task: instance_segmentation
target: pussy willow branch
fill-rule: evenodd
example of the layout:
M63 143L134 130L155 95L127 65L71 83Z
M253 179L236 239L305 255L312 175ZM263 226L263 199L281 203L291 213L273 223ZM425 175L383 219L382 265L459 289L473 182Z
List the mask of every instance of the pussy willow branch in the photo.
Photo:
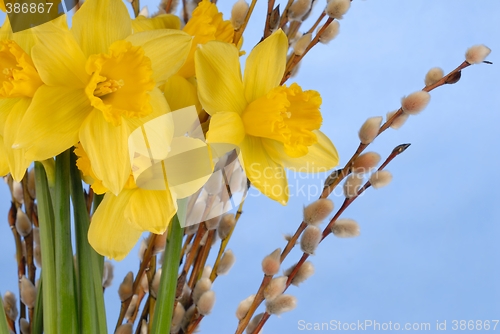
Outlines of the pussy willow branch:
M275 0L268 0L268 6L267 11L265 24L264 29L263 39L264 39L271 35L271 25L272 17L274 10L274 8Z
M357 149L348 162L343 168L332 173L327 180L331 178L332 182L325 187L320 197L321 198L327 198L346 176L350 174L352 165L357 158L370 144L366 144L360 143ZM248 324L258 305L255 304L262 303L264 287L268 284L272 277L264 276L263 280L261 284L254 300L246 316L239 323L236 333L241 334ZM429 92L436 88L449 83L453 83L459 72L471 65L465 61L437 82L432 85L424 87L422 90ZM285 259L288 254L294 247L300 235L308 225L302 222L295 233L290 239L281 255L281 263ZM377 137L389 127L397 117L403 113L401 107L395 114L382 125L378 132ZM262 299L260 302L258 300L258 298ZM317 34L321 35L322 31Z
M289 9L291 6L294 0L288 0L287 4L284 10L283 11L279 24L279 28L283 28L286 24L288 21L288 13Z
M323 11L318 18L311 28L305 33L313 33L322 20L326 15L325 11Z
M323 231L322 236L320 243L329 235L332 234L332 230L331 230L335 223L345 210L366 190L371 186L371 182L367 181L357 192L357 194L353 197L345 199L342 205L337 211L333 218L330 221ZM411 144L403 144L397 146L386 159L382 165L378 168L378 172L382 170L396 157L405 151ZM303 265L310 255L310 254L304 252L299 261L289 275L286 283L285 292L291 284L294 278L297 274L301 267ZM263 316L259 323L253 333L259 333L259 332L270 317L270 314L266 311Z
M132 296L123 301L121 307L119 316L115 328L115 332L122 323L123 319L132 299L133 295L136 292L143 274L150 264L151 259L153 254L154 243L157 235L152 233L148 241L148 245L145 251L143 256L143 260L140 265L139 269L135 277L132 290L133 291Z
M245 30L249 20L252 14L254 9L257 2L257 0L252 0L251 4L250 5L246 16L243 23L239 29L234 32L233 44L238 45L239 42Z

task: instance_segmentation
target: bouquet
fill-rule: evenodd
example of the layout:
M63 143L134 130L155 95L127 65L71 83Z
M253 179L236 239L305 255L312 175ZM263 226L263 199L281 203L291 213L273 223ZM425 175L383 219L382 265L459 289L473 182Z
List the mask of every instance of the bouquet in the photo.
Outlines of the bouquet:
M361 58L341 35L361 22L355 15L376 21L361 9L370 4L346 0L277 2L220 4L206 0L192 2L162 1L152 14L136 0L128 4L119 0L87 0L83 3L59 2L2 2L7 17L0 31L0 64L4 75L1 92L0 170L10 190L8 220L15 247L18 289L1 290L5 315L0 317L0 333L192 333L199 330L211 333L258 333L269 327L274 333L311 330L417 329L454 327L480 330L497 326L493 315L444 319L395 321L367 313L364 320L341 314L342 304L330 299L342 289L334 280L357 277L341 267L352 258L353 242L340 239L357 237L368 219L379 227L362 235L384 230L382 221L401 211L395 199L383 193L392 179L391 166L404 167L409 143L438 124L439 111L451 116L446 95L442 96L434 113L420 124L415 116L434 103L434 93L447 90L448 95L475 71L488 70L490 48L474 41L459 55L435 49L421 59L436 64L412 73L420 59L405 57L392 68L377 64L395 53L367 40L359 49L380 53ZM444 169L447 145L446 137L431 138L435 157L425 165L426 152L419 151L417 175L407 175L406 190ZM415 126L419 131L396 138L388 133L405 125L401 131ZM425 194L433 200L453 191L451 186ZM381 188L383 202L371 207L368 198ZM364 69L376 69L370 76L347 65L353 63ZM456 139L460 134L452 128L440 132ZM427 203L425 198L413 199L413 207ZM416 36L411 55L419 55ZM351 218L358 215L364 217L362 225ZM138 252L140 262L127 255ZM378 35L378 43L389 41ZM478 100L466 95L463 101Z

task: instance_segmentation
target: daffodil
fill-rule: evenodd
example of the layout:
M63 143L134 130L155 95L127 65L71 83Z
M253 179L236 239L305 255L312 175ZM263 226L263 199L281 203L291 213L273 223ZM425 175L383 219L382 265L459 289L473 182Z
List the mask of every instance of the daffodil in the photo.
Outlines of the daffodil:
M337 151L329 139L319 129L323 120L320 112L321 96L315 91L304 91L296 83L288 87L279 85L284 72L288 45L287 36L279 30L254 48L247 58L243 80L241 76L238 49L233 45L215 41L199 46L196 52L195 59L199 96L203 107L211 116L207 142L215 148L219 144L229 144L240 148L246 174L254 186L267 196L283 204L288 202L288 185L283 167L290 168L305 172L327 171L337 165L338 161Z
M30 31L17 32L13 34L7 18L0 31L0 144L0 175L4 175L10 172L16 181L21 181L28 167L32 161L24 158L24 150L20 149L14 150L11 148L14 142L21 120L26 112L36 91L42 84L41 78L35 68L32 60L29 54L34 41L33 37Z
M194 56L197 46L214 40L230 43L232 43L234 36L234 28L229 20L223 20L223 15L218 10L217 6L209 0L202 0L194 10L190 19L182 30L193 37L193 42L189 54L185 63L178 72L167 80L164 89L165 96L173 111L179 109L189 106L195 105L198 112L201 112L201 106L197 94L195 74Z
M181 110L161 116L146 123L133 132L129 140L132 169L125 188L117 195L107 192L93 216L88 236L89 242L98 253L119 260L126 256L144 231L160 234L164 233L177 210L177 199L187 197L199 190L210 177L213 167L207 145L198 138L189 138L184 135L194 120L199 123L196 111L193 106L188 110ZM92 186L93 190L99 193L106 192L105 188L93 172L91 162L82 146L78 145L74 151L78 156L77 165L82 172L84 180ZM151 160L159 162L151 166Z
M33 28L37 41L32 50L33 61L44 83L36 92L32 102L21 122L15 146L25 148L28 159L41 160L52 157L80 142L91 160L93 172L111 192L118 194L128 180L131 166L128 157L127 139L130 133L141 124L170 110L159 88L170 75L177 72L184 62L189 52L192 37L180 31L163 29L132 34L132 23L125 5L119 0L87 0L74 15L71 30L66 27L64 17Z

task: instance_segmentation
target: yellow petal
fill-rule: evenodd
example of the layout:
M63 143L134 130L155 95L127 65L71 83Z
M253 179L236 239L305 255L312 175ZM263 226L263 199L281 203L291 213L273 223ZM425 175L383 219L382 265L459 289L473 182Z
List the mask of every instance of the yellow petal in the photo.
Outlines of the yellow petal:
M158 85L164 81L169 77L178 71L185 61L188 55L191 45L192 37L182 31L174 30L166 30L162 29L137 33L132 35L127 38L133 45L142 47L145 51L145 55L151 59L154 79Z
M0 134L0 176L4 176L8 174L9 172L9 168L7 152L8 148L6 148L4 144L3 138Z
M85 58L81 50L71 34L67 29L53 23L53 22L49 22L40 26L33 28L38 43L32 48L32 57L42 81L46 84L52 86L74 87L77 88L84 87L89 77L85 71Z
M88 234L88 240L92 247L100 254L119 261L125 257L135 245L143 232L136 228L125 220L124 212L128 205L130 198L134 194L135 190L124 190L117 196L107 193L96 211L93 215Z
M198 92L201 104L211 116L220 111L231 111L240 114L245 108L247 103L244 96L243 86L241 78L238 49L233 45L216 41L212 41L198 47L195 54L195 63L198 82Z
M73 17L71 31L80 45L85 55L97 54L107 52L108 48L113 42L124 39L132 33L132 25L128 11L124 3L120 0L87 0L75 14Z
M318 142L308 147L308 153L302 157L296 158L290 157L285 151L282 143L270 140L264 140L263 143L266 149L269 153L276 161L280 161L286 168L297 172L312 173L325 172L332 169L338 165L339 159L337 150L329 138L323 133L320 131L316 130L312 132L316 135Z
M132 26L135 33L143 31L159 29L173 29L180 30L180 19L176 15L168 14L163 14L157 16L153 18L147 18L141 15L132 21Z
M94 109L82 124L79 134L80 141L91 162L92 168L94 173L98 179L102 180L103 185L113 193L117 194L122 190L130 175L130 165L128 151L128 144L129 128L125 121L121 125L115 126L105 120L101 112L96 109Z
M130 201L124 213L125 217L130 221L133 226L139 229L146 230L156 234L161 234L165 232L172 218L177 210L177 204L172 198L169 190L152 190L136 189L130 199Z
M274 33L256 46L251 52L246 61L244 78L245 95L249 103L266 94L273 88L278 86L282 78L285 69L286 61L286 56L288 48L288 40L283 31L280 29Z
M91 110L88 100L82 91L64 87L50 87L42 84L38 89L33 98L31 104L22 120L14 145L17 147L24 147L26 150L26 158L32 160L38 161L48 159L60 153L74 145L78 142L78 131L83 121Z
M198 99L197 90L195 83L189 81L183 77L176 75L172 75L166 82L164 86L164 91L165 97L169 104L172 110L177 110L186 107L194 105L196 108L198 113L201 112L201 105Z
M226 143L233 144L237 147L245 137L245 129L241 117L237 113L233 112L218 112L211 117L210 122L209 130L207 133L207 142L211 144L214 143Z
M4 134L4 143L7 148L12 147L23 117L30 104L31 99L27 98L23 98L12 108L7 119ZM14 180L20 182L24 176L25 173L32 161L25 159L25 149L8 149L7 153L9 164L9 168Z
M257 189L266 196L284 205L288 202L289 192L285 171L281 164L275 162L265 149L262 143L262 139L254 137L247 136L240 146L243 159L243 164L245 167L245 172L248 178Z
M0 100L0 135L4 136L3 135L4 133L4 129L10 110L23 98L3 98L1 99Z

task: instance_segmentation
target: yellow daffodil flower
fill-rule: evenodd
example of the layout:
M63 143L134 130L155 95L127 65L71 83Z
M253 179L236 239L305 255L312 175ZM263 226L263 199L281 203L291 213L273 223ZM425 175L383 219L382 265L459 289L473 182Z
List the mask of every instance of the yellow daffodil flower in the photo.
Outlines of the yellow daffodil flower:
M245 171L252 184L264 194L272 199L284 204L288 201L288 185L283 167L295 169L301 172L315 172L329 170L338 164L338 154L333 144L319 129L322 122L320 111L321 97L317 91L303 91L296 83L288 87L279 85L284 72L288 45L287 37L280 29L254 48L247 58L243 80L241 76L238 49L233 45L216 41L210 42L198 47L195 58L199 97L203 107L211 116L207 142L215 148L218 143L234 145L240 148Z
M23 149L13 150L12 147L22 119L31 102L32 98L37 90L42 84L40 77L34 66L33 62L29 54L34 42L33 36L29 30L16 33L13 34L7 18L0 31L0 144L0 175L5 175L10 172L13 177L16 181L21 181L28 167L33 162L25 158Z
M232 43L234 36L234 28L229 20L223 20L223 15L218 10L216 5L209 0L202 0L194 10L192 16L183 29L183 31L193 36L193 43L186 61L180 70L166 82L164 89L165 96L173 111L179 109L189 106L195 105L198 112L201 112L201 106L197 94L195 75L194 55L197 47L197 45L206 43L215 40Z
M189 53L192 37L180 31L163 29L132 34L132 25L126 6L119 0L87 0L74 15L70 31L65 24L65 17L33 28L38 42L32 49L33 61L44 83L36 92L32 102L21 122L15 145L26 149L26 157L35 160L43 160L54 156L80 142L91 160L93 172L112 193L118 194L127 181L131 168L128 156L127 140L130 133L141 124L170 110L158 86L164 83L167 78L178 71Z

